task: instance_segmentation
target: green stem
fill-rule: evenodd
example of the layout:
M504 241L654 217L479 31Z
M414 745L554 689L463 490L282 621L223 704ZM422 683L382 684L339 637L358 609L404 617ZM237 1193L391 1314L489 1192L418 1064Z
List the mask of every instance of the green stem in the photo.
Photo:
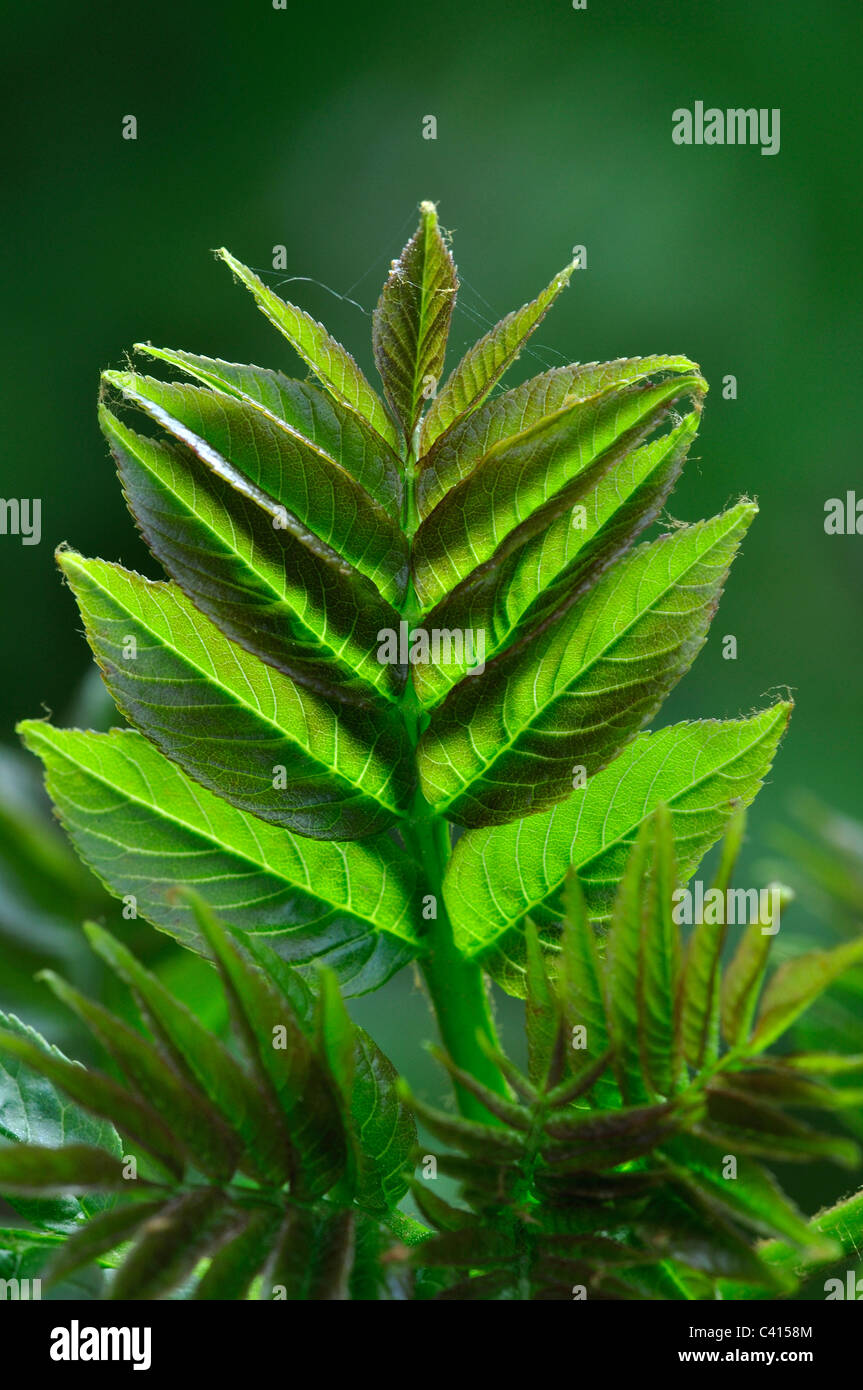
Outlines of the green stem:
M443 1044L455 1063L497 1094L506 1095L506 1086L500 1071L481 1046L479 1036L498 1046L483 974L479 966L464 956L455 943L442 892L442 883L450 850L449 827L443 819L433 815L424 801L418 805L410 823L410 837L414 853L423 871L423 894L433 899L436 916L430 920L427 938L428 951L420 963ZM462 1114L470 1118L497 1123L477 1098L456 1083L456 1097Z
M443 897L443 877L450 854L449 823L441 816L436 816L418 788L413 810L402 826L403 838L422 872L421 897L434 899L435 916L428 919L427 954L419 960L443 1044L455 1064L500 1096L508 1092L501 1072L479 1045L478 1034L499 1047L482 970L458 950ZM404 500L402 523L407 536L412 540L420 522L417 506L417 452L415 438L404 457ZM429 719L417 698L416 688L410 678L402 699L402 714L414 750ZM456 1083L456 1097L461 1113L469 1118L499 1123L474 1096ZM421 610L411 581L401 613L411 629L416 625Z
M482 1049L477 1037L481 1035L497 1047L497 1039L482 971L476 963L466 958L457 948L443 898L442 885L451 850L449 825L445 819L435 814L418 787L411 816L403 823L402 831L407 847L422 870L422 895L433 900L435 916L428 918L427 954L419 960L442 1041L454 1063L497 1094L505 1095L508 1088L499 1070ZM412 538L419 524L416 496L417 467L415 449L409 449L405 461L405 490L403 525L408 538ZM410 678L401 703L406 729L415 750L429 717L421 706ZM472 1094L456 1083L456 1099L463 1116L492 1123L499 1123ZM411 629L416 623L421 611L411 583L402 612Z

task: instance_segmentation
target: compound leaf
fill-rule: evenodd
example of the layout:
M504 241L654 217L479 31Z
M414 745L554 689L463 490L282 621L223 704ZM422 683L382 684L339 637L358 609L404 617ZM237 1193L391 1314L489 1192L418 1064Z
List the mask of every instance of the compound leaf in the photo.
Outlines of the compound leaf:
M329 1190L341 1174L347 1157L345 1132L336 1087L283 994L251 959L197 896L189 898L200 929L219 968L247 1052L264 1090L272 1096L296 1160L296 1169L292 1173L292 1193L311 1198Z
M133 1093L156 1110L186 1151L187 1161L218 1181L229 1181L236 1168L240 1149L236 1137L198 1091L179 1077L153 1045L138 1032L101 1005L87 998L51 970L40 974L60 1000L75 1012L113 1059L125 1077Z
M152 1033L159 1040L181 1074L198 1084L234 1130L242 1137L247 1151L254 1155L254 1173L261 1171L266 1179L280 1183L285 1177L284 1156L272 1135L269 1111L259 1091L221 1041L116 939L96 924L85 923L84 930L91 945L132 991Z

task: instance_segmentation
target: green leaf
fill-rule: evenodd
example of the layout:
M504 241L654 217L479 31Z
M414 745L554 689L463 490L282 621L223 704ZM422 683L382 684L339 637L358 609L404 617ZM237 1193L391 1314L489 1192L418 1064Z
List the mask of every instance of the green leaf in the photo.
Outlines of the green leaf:
M703 1098L694 1094L669 1103L628 1107L616 1111L572 1114L548 1119L545 1124L545 1133L558 1143L543 1150L544 1160L558 1173L612 1167L647 1154L698 1117L704 1106Z
M287 1212L274 1254L265 1274L261 1297L295 1301L345 1301L349 1296L349 1281L354 1257L356 1217L353 1211L333 1209L314 1212L297 1208Z
M348 472L382 506L396 519L400 518L404 487L400 461L395 453L359 415L322 392L310 382L292 380L280 372L249 365L230 363L181 351L154 348L148 344L135 344L136 350L173 366L207 386L228 394L261 412L265 417L283 423Z
M638 384L651 384L672 374L699 374L697 365L685 358L656 356L553 368L490 400L438 439L427 455L421 458L417 494L420 515L426 518L456 482L467 477L490 450L575 404Z
M386 397L409 444L426 400L436 387L442 372L447 339L458 283L452 257L439 229L434 204L423 202L420 209L421 217L418 229L393 265L373 315L372 337L375 360L382 378Z
M863 1088L832 1085L829 1081L804 1075L792 1063L793 1059L787 1055L777 1058L769 1055L748 1061L744 1059L742 1069L734 1073L735 1084L742 1086L748 1095L791 1107L819 1110L835 1111L858 1106L863 1102ZM838 1057L837 1062L846 1060Z
M444 894L459 946L468 956L481 956L488 967L492 949L499 951L501 971L509 958L508 986L518 988L518 975L523 969L523 934L518 928L524 916L542 908L550 919L549 936L560 936L560 894L570 863L578 874L592 920L605 922L632 843L643 821L663 802L669 807L681 879L687 879L708 849L720 837L737 802L750 803L768 770L792 707L781 702L745 720L683 723L637 737L609 767L563 803L518 824L468 832L456 844L444 885Z
M859 1257L860 1237L863 1230L863 1191L859 1191L825 1209L812 1219L809 1230L815 1244L802 1256L799 1248L780 1240L767 1241L761 1248L761 1258L783 1274L788 1273L803 1278L820 1268L833 1264L844 1256L856 1261ZM723 1290L723 1296L741 1299L749 1296L749 1291L737 1285Z
M193 1296L195 1300L240 1300L246 1298L253 1280L262 1268L272 1247L278 1223L275 1211L263 1209L244 1213L238 1230L214 1255L207 1270L199 1282Z
M477 1098L488 1111L513 1129L526 1132L530 1127L531 1119L529 1110L501 1096L486 1086L470 1073L456 1065L448 1054L440 1048L433 1046L428 1050L447 1070L452 1078ZM559 1033L555 1030L552 1045L556 1042ZM547 1066L541 1078L543 1081L548 1070Z
M77 1014L106 1050L123 1073L133 1093L143 1102L152 1105L184 1148L188 1162L218 1181L229 1181L236 1168L240 1150L236 1137L203 1097L171 1068L151 1043L101 1005L87 998L50 970L40 974L56 995Z
M788 1292L793 1286L790 1280L762 1261L751 1245L716 1208L699 1201L697 1192L691 1189L685 1202L679 1193L669 1190L654 1196L648 1204L638 1225L645 1239L659 1244L667 1257L710 1276L747 1280L768 1289Z
M758 1164L741 1155L736 1156L737 1178L723 1178L724 1154L727 1150L691 1135L677 1137L664 1145L663 1151L670 1161L677 1180L685 1190L694 1190L701 1200L722 1214L764 1235L784 1236L803 1249L825 1245L779 1188L774 1179Z
M758 1016L749 1047L752 1052L761 1052L790 1027L794 1020L812 1004L814 1000L847 970L863 960L863 938L859 938L832 950L809 952L783 964L771 978L763 994Z
M407 543L395 520L351 476L343 464L281 422L236 398L180 383L168 383L130 373L104 372L103 381L161 426L174 441L185 446L213 472L235 482L249 482L258 493L273 500L281 526L297 530L304 527L368 579L390 603L404 598L407 574Z
M50 1283L57 1283L82 1267L91 1263L132 1238L144 1221L157 1214L164 1204L164 1199L160 1198L155 1201L125 1204L112 1211L104 1212L93 1217L68 1239L52 1259L46 1272Z
M367 421L388 444L395 446L396 438L394 428L379 398L347 350L304 311L282 300L250 270L222 247L217 253L228 265L237 277L253 294L259 308L291 344L332 396Z
M280 957L266 939L247 934L240 939L244 952L259 968L284 997L294 1017L308 1036L314 1036L316 1017L316 1001L310 984L298 970ZM316 982L321 974L322 968L319 963L309 979Z
M716 1142L735 1152L751 1153L777 1161L808 1161L812 1159L827 1159L851 1170L859 1166L861 1154L857 1144L834 1135L823 1134L791 1118L768 1099L747 1094L745 1089L720 1078L708 1086L708 1120L702 1132L710 1132Z
M807 1052L809 1053L793 1053L783 1055L782 1061L785 1066L803 1071L827 1076L859 1071L863 1071L863 1053L844 1056L827 1053Z
M521 350L564 288L568 285L576 265L575 260L559 273L537 298L505 316L469 349L435 397L423 422L420 453L426 454L436 439L480 405L494 386L518 356Z
M99 419L114 456L127 502L152 552L187 595L226 635L269 664L320 691L355 701L395 698L404 685L405 669L377 661L378 631L398 627L399 615L373 584L303 526L295 525L289 512L226 464L217 471L192 451L135 434L102 405Z
M134 1246L115 1275L111 1286L110 1297L113 1301L141 1300L162 1298L178 1285L220 1239L217 1218L226 1198L217 1188L200 1188L177 1197L144 1223Z
M602 470L593 483L585 479L577 504L556 511L541 530L515 534L514 543L500 546L492 558L448 593L423 620L425 628L442 632L460 629L484 634L484 659L487 664L504 649L585 596L607 568L625 552L644 529L655 520L679 474L698 427L700 415L694 410L675 429L633 452L624 447L615 450L615 464ZM446 663L416 665L412 680L422 703L430 708L467 674L476 655L462 646L461 654L455 645Z
M132 990L151 1031L162 1043L181 1075L198 1084L236 1132L242 1137L246 1151L254 1156L253 1173L280 1184L286 1176L285 1156L273 1135L269 1110L262 1095L225 1046L118 941L96 924L85 923L84 930L93 948Z
M637 447L662 422L671 406L690 394L697 398L705 386L700 375L675 377L657 386L630 387L566 405L561 410L493 446L449 492L421 524L414 539L413 572L417 597L426 611L477 568L491 560L501 545L511 546L573 506L616 462L622 450Z
M471 1269L481 1269L491 1265L511 1266L519 1257L514 1233L492 1230L471 1230L446 1231L419 1247L414 1257L416 1263L423 1266Z
M60 1287L40 1288L37 1281L45 1282L52 1254L65 1239L59 1234L28 1230L0 1229L0 1280L21 1281L23 1286L17 1291L21 1299L36 1299L41 1296L56 1299L91 1301L101 1296L104 1279L103 1269L95 1265L82 1274L65 1279ZM6 1299L16 1298L14 1286L6 1290Z
M66 1060L60 1053L47 1052L26 1038L12 1033L0 1031L0 1055L17 1059L44 1076L82 1106L101 1118L108 1120L159 1162L164 1169L174 1177L181 1177L186 1166L182 1149L153 1107L134 1096L110 1077Z
M645 898L640 939L639 988L639 1028L643 1074L649 1090L655 1095L666 1096L684 1082L675 1053L675 1004L680 968L678 930L672 918L672 897L677 880L672 824L668 807L663 804L658 807L651 824L653 833L651 870L645 885Z
M0 1138L15 1143L39 1144L52 1148L75 1143L96 1147L116 1157L122 1152L121 1140L110 1122L93 1116L61 1094L41 1071L28 1066L23 1058L13 1053L0 1052ZM106 1202L99 1197L67 1195L56 1199L13 1201L14 1208L34 1224L62 1231L73 1229L77 1223L105 1206ZM61 1052L47 1043L40 1035L13 1016L0 1013L0 1027L8 1035L13 1035L45 1053L71 1065Z
M558 622L501 657L481 674L463 681L434 712L417 752L421 786L436 812L470 827L502 823L543 810L572 793L574 766L581 766L592 779L654 713L701 649L733 557L756 511L752 503L745 502L711 521L678 530L638 550L624 560Z
M343 1002L334 973L320 966L314 1023L315 1050L325 1072L337 1105L344 1139L345 1155L344 1171L331 1199L349 1202L355 1196L359 1149L351 1108L354 1074L355 1039L356 1029Z
M587 1055L595 1061L607 1053L609 1046L609 1028L604 994L602 970L595 932L590 920L579 880L571 868L566 874L563 898L564 917L560 941L560 958L559 962L560 992L567 1022L571 1030L584 1027L586 1033Z
M764 931L761 921L754 921L746 927L733 958L723 975L721 987L721 1023L723 1035L728 1047L736 1047L744 1042L748 1034L766 968L773 936Z
M128 1187L121 1162L105 1150L82 1144L68 1144L56 1149L25 1143L0 1146L0 1191L28 1195L92 1191L119 1191ZM0 1034L0 1043L5 1046L6 1037Z
M380 1211L394 1208L407 1190L411 1156L416 1146L416 1128L413 1117L396 1088L397 1074L391 1062L363 1029L356 1027L354 1046L354 1071L351 1106L359 1147L359 1170L356 1193L356 1201L367 1210Z
M418 1118L435 1137L473 1157L477 1157L489 1163L500 1161L511 1163L525 1154L526 1135L505 1125L492 1126L452 1116L428 1106L410 1094L405 1085L401 1082L400 1089Z
M283 995L274 986L263 971L245 956L239 946L197 896L189 895L199 927L220 970L245 1047L264 1091L272 1097L275 1117L284 1117L280 1124L296 1157L296 1169L292 1173L292 1193L311 1198L329 1190L342 1174L347 1156L345 1135L335 1087Z
M604 979L606 1009L613 1052L613 1062L622 1096L627 1104L636 1104L649 1099L644 1051L645 1043L642 1026L643 967L642 960L642 920L649 890L648 859L653 827L650 820L643 824L629 856L612 910L610 927L607 935L603 975Z
M547 1077L558 1036L561 1019L559 1006L546 970L546 964L535 925L528 918L525 931L527 955L525 1027L528 1049L528 1075L533 1085L541 1085Z
M721 987L721 957L726 934L725 912L717 925L707 922L696 924L687 945L678 1009L678 1043L687 1061L697 1070L715 1060L718 1055ZM723 842L720 860L712 888L725 896L730 885L745 829L745 806L737 805L734 810Z
M345 1109L349 1109L354 1077L355 1027L342 1000L335 975L324 967L319 972L316 1021L316 1036L319 1046L319 1055L326 1060L333 1081L343 1100Z
M139 913L192 949L203 949L187 904L168 896L179 884L194 887L225 920L244 931L262 933L284 958L300 964L322 957L354 993L379 984L415 952L413 870L403 853L388 840L340 845L300 838L239 811L186 777L136 732L123 730L103 735L57 730L40 721L26 721L19 729L28 747L45 761L48 790L79 854L117 896L134 895Z
M257 660L210 625L175 585L151 582L118 566L63 551L58 560L76 596L90 644L112 696L126 717L191 777L237 807L267 821L317 839L353 839L382 829L397 820L413 789L404 724L388 714L356 706L339 707Z
M463 1208L456 1208L437 1195L430 1183L414 1180L411 1184L411 1193L423 1217L438 1230L460 1230L476 1227L478 1219L475 1214Z

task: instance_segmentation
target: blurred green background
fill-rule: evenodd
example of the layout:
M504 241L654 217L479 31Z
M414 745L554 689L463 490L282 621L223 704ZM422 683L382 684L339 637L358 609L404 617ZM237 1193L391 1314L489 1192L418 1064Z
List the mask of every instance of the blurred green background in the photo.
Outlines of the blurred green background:
M272 4L270 0L73 4L50 0L7 11L2 95L8 131L4 254L6 367L1 495L42 498L42 545L0 536L3 678L0 684L0 743L14 745L14 720L47 711L66 719L89 660L71 597L61 586L52 555L59 541L156 575L127 512L94 416L98 374L139 340L297 370L289 352L209 250L224 244L276 284L271 248L284 243L293 284L284 292L326 322L372 373L368 317L389 264L413 228L419 199L437 200L443 225L453 230L463 289L453 326L453 358L491 321L532 296L584 243L588 261L518 366L524 376L560 362L665 352L694 356L713 385L696 454L670 505L685 520L711 514L744 491L757 497L762 512L735 567L708 645L659 721L744 713L788 685L798 705L775 771L752 815L748 863L764 854L764 833L799 788L859 815L863 538L824 535L824 501L863 483L859 459L860 139L859 0L741 0L697 4L594 0L581 12L567 0L438 0L433 4ZM672 110L694 104L781 108L781 153L764 158L757 147L677 147L671 142ZM408 975L355 1011L422 1089L436 1085L430 1063L416 1055L425 1009ZM738 400L720 398L724 374L737 376ZM723 635L738 637L738 660L722 660ZM138 118L137 141L120 136L126 114ZM438 139L422 139L423 116L437 117Z

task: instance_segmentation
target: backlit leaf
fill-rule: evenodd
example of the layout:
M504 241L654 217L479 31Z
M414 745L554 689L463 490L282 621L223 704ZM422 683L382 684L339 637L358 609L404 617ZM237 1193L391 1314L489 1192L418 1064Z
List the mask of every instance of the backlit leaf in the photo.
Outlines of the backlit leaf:
M20 726L27 745L44 759L51 796L79 853L117 896L134 895L138 912L194 950L203 949L188 906L172 895L177 886L193 886L225 921L245 931L260 933L287 959L300 964L322 956L353 993L373 987L414 953L412 871L401 852L388 840L338 846L299 837L247 815L188 779L135 731L118 731L105 735L59 730L35 720Z
M481 404L489 392L511 364L561 292L568 284L576 265L574 261L557 275L536 299L507 315L476 342L467 352L436 395L423 422L420 452L425 455L438 436Z
M641 449L616 449L613 463L573 502L546 520L544 527L497 549L493 557L453 589L423 619L423 625L431 631L482 634L482 660L487 663L508 646L583 597L596 583L604 571L626 551L642 530L655 520L679 473L698 426L698 412L691 412L679 426ZM475 634L468 648L455 642L447 652L448 660L415 666L412 679L424 706L436 704L479 660L479 637Z
M581 499L617 461L616 447L636 448L661 423L671 405L703 389L702 378L696 375L672 378L657 386L634 386L565 405L561 410L492 447L424 519L415 537L412 566L417 597L426 611L481 565L489 562L502 545L510 546L538 530Z
M394 264L373 315L372 336L375 359L383 381L386 397L409 443L425 402L436 387L442 372L447 339L458 283L452 257L439 229L434 205L426 202L421 205L419 227Z
M176 585L151 582L123 568L66 551L60 555L60 564L76 596L88 638L112 696L127 718L191 777L236 806L264 820L318 839L353 839L393 824L413 789L404 726L386 711L337 705L260 662L206 621Z
M377 661L378 631L398 627L398 614L374 585L304 527L295 522L288 511L229 467L217 471L189 449L163 443L133 432L102 405L99 419L114 456L127 502L151 550L186 594L226 635L268 663L322 692L357 701L395 698L404 683L404 668Z
M281 299L250 270L223 248L218 253L238 278L253 294L260 309L291 344L334 398L346 405L367 421L390 445L395 445L397 435L381 401L347 350L304 311Z
M307 530L370 581L388 601L397 602L404 596L407 573L407 544L393 517L352 478L346 468L319 446L271 416L237 398L181 383L169 383L131 373L105 372L103 380L162 427L173 440L189 449L213 474L242 485L242 481L275 504L276 519L284 529Z
M552 925L562 914L560 895L570 863L576 869L592 920L605 922L631 846L643 821L663 802L669 806L681 880L687 880L709 847L720 837L737 802L750 803L767 772L791 711L790 704L781 702L747 719L685 723L638 736L610 766L553 809L513 825L470 831L456 843L443 890L461 949L473 957L495 950L512 963L506 977L511 988L524 967L519 924L525 915L544 908Z

